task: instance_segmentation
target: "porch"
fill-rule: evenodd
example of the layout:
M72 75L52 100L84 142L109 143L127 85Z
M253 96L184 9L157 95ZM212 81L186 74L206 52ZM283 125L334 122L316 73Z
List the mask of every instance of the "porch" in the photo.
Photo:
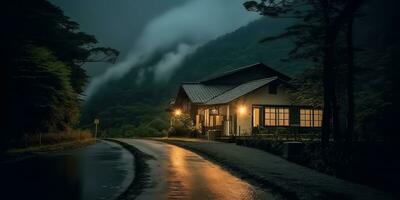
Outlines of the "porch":
M219 140L246 137L256 137L261 139L276 140L313 140L318 139L322 125L322 110L304 106L269 105L255 105L247 106L240 104L233 105L225 104L227 105L212 106L199 108L195 120L196 129L200 132L203 137Z

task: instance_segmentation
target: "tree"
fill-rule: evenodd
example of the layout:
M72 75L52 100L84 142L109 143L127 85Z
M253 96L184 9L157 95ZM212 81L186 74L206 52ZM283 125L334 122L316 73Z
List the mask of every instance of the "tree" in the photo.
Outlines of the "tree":
M19 133L54 132L52 131L64 130L78 121L79 112L78 107L77 95L73 89L70 80L71 73L64 63L60 61L47 49L42 47L26 46L21 53L22 60L17 60L15 66L16 70L13 78L16 84L14 92L12 94L17 105L16 109L20 110L23 115L14 115L13 121L17 122L17 128L23 129Z
M7 135L3 135L2 142L6 142L10 139L18 139L21 135L38 132L61 131L73 126L79 121L79 96L82 92L88 77L85 71L81 66L87 62L114 62L119 52L112 48L96 46L97 40L93 35L89 35L79 30L79 25L65 16L62 10L45 0L21 0L19 1L7 1L3 6L2 19L6 28L2 30L4 41L1 46L6 50L3 55L7 73L6 79L8 92L7 99L7 122L8 128Z
M273 39L277 39L294 36L296 48L290 53L292 58L310 59L322 66L323 94L324 107L323 120L323 127L321 137L322 144L326 146L329 140L330 134L333 133L334 141L341 141L338 98L336 92L337 88L336 84L337 78L337 64L335 61L335 54L337 50L337 40L339 35L349 18L352 19L354 14L361 5L364 0L338 0L334 1L326 0L261 0L260 3L253 1L246 2L244 6L249 10L260 12L263 15L274 17L286 17L290 13L295 18L301 19L301 22L288 28L286 32L278 36L262 40L267 41ZM354 60L349 52L349 62L352 68L350 60ZM353 51L352 47L348 47L349 51ZM350 79L349 75L349 84L352 84ZM352 73L352 71L347 72Z

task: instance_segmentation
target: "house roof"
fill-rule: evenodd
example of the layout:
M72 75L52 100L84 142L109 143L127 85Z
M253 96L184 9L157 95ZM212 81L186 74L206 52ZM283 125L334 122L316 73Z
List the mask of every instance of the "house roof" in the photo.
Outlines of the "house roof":
M234 100L271 82L278 79L284 81L290 80L291 78L261 63L255 63L257 64L250 65L233 70L224 73L204 80L199 82L185 83L182 84L177 96L175 104L180 104L185 97L187 96L192 103L199 104L213 105L220 104L224 104Z
M254 64L245 66L238 68L222 73L209 77L200 81L201 83L208 84L240 84L254 80L270 77L277 76L281 79L287 81L291 79L290 77L262 63L256 63Z
M231 89L226 91L225 92L206 102L207 105L211 105L222 104L228 103L238 98L255 90L272 82L273 81L278 79L279 78L275 76L275 77L266 78L252 81L242 84Z
M230 85L206 85L198 83L185 83L181 85L183 89L189 98L193 103L204 103L215 97L232 88L236 86Z

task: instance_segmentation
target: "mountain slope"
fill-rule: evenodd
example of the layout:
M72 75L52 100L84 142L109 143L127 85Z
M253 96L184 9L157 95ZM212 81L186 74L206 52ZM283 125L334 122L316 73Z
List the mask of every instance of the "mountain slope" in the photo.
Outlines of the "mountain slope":
M280 71L289 75L293 75L305 69L305 63L293 62L282 62L281 59L286 58L288 52L292 49L293 45L289 40L280 40L262 44L258 41L268 36L272 36L281 33L284 28L293 23L293 20L282 20L263 18L233 32L208 43L196 51L196 53L188 57L175 74L172 80L181 80L182 75L189 80L193 80L200 79L211 74L218 73L242 66L258 62L262 62Z
M292 49L292 43L288 40L284 40L276 41L265 44L260 44L259 40L267 36L271 36L280 33L287 26L294 22L287 20L282 20L263 18L254 22L231 33L216 39L199 48L196 52L189 56L174 73L168 82L155 82L153 71L149 66L154 66L158 59L152 59L148 62L134 69L120 80L110 82L103 86L84 106L82 120L82 124L90 124L95 116L101 117L104 122L103 128L108 129L123 126L127 124L138 126L148 123L154 119L166 117L164 109L167 105L167 103L175 94L180 83L184 81L195 81L211 75L242 66L259 62L263 62L271 67L289 75L293 75L305 69L307 65L300 62L282 62L281 59L286 58L288 52ZM138 73L142 73L141 80L138 80ZM141 81L141 85L136 83Z

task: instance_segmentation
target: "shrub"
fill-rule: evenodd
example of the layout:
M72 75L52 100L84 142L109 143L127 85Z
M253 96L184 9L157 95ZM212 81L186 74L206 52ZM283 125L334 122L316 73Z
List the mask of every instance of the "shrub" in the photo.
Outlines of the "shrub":
M186 114L182 114L181 116L175 117L174 117L172 126L169 130L168 134L171 136L190 136L197 135L196 132L193 122L190 116Z
M254 138L249 138L245 139L238 139L236 140L236 144L255 148L267 151L268 152L278 155L281 155L282 153L283 148L283 144L281 141L271 140L266 140Z

